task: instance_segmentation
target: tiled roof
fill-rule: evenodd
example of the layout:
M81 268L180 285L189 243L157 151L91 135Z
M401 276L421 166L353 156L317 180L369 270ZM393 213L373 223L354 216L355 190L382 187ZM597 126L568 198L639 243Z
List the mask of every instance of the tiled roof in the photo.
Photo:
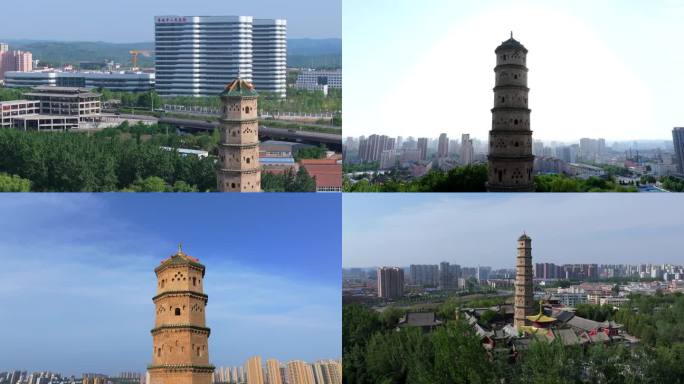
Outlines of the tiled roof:
M221 96L238 97L249 96L254 97L259 95L252 84L242 79L237 79L227 85L225 89L221 94Z
M437 320L434 312L410 312L405 315L405 317L400 321L400 325L407 326L433 326L441 324L441 320Z
M330 187L341 188L342 184L342 165L337 163L334 159L304 159L299 162L307 171L310 175L316 179L316 184L317 188L324 187Z

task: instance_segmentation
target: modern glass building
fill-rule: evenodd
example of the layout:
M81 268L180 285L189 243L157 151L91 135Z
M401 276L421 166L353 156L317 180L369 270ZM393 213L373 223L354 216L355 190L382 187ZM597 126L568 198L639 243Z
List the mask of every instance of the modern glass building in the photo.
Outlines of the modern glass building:
M258 91L274 92L281 91L284 96L285 88L286 64L285 20L254 20L249 16L156 16L155 21L155 41L156 91L163 96L215 96L220 94L227 84L238 78L254 83Z
M286 97L286 81L287 47L286 33L287 25L286 20L278 19L255 19L253 22L253 83L257 90L261 92L268 92L277 94L282 97Z

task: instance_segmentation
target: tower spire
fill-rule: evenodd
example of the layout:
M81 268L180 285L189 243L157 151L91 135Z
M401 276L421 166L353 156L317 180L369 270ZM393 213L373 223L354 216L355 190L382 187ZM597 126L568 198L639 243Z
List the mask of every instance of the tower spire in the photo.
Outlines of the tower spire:
M179 242L178 247L178 253L181 254L183 253L182 248L182 242Z
M513 39L513 31L511 31L510 34L510 38Z

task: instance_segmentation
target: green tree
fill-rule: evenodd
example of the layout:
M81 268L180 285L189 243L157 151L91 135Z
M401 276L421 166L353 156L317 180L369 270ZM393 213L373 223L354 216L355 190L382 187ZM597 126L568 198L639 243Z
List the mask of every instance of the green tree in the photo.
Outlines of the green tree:
M0 173L0 192L29 192L31 187L31 181L27 179L24 179L16 175L9 175L5 173Z

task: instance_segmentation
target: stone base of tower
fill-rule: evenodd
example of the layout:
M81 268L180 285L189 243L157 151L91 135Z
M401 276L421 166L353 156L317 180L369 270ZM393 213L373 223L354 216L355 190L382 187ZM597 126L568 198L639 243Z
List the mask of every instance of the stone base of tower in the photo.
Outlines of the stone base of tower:
M145 384L212 384L214 367L212 366L199 366L193 367L173 366L175 367L163 368L149 368L150 382Z
M534 156L514 159L489 156L488 180L485 186L489 192L533 192L537 189L534 182L533 167Z
M218 171L217 178L217 188L219 192L261 192L261 171L258 169L238 171L222 169Z

